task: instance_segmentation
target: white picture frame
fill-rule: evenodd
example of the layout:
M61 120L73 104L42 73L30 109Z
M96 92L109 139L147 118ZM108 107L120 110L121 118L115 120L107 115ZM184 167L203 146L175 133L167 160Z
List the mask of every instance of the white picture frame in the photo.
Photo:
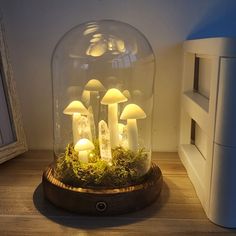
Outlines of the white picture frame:
M13 75L8 54L7 46L5 38L5 32L3 24L0 18L0 164L26 151L27 151L27 147L25 134L23 128L22 120L19 103L17 96L15 83L13 79Z

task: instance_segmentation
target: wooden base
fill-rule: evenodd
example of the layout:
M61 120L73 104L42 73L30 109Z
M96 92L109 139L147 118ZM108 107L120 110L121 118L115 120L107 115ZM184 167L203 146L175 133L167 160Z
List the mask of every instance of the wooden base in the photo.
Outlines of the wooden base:
M53 177L52 171L53 171L51 167L48 167L43 174L42 181L44 192L45 197L52 203L56 206L60 207L67 210L83 214L90 215L116 215L138 210L147 206L154 202L160 194L163 180L162 179L162 174L158 166L152 164L152 173L148 179L143 183L127 187L118 188L112 189L96 188L78 188L66 185L61 182Z

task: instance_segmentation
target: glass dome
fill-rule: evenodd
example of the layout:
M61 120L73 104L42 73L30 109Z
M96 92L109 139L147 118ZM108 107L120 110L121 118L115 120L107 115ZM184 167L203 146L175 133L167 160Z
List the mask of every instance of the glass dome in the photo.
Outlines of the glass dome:
M100 20L86 23L76 26L64 35L58 43L53 53L52 60L52 69L54 116L54 152L55 156L54 175L64 183L79 186L95 185L102 186L112 186L127 185L133 181L137 181L149 171L151 164L151 144L154 76L155 72L155 59L153 51L149 43L143 34L135 28L125 23L111 20Z

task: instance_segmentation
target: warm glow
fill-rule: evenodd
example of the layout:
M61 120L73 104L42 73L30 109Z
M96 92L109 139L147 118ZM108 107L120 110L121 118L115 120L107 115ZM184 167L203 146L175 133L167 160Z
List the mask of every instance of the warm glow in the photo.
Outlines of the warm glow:
M118 40L116 41L117 47L117 48L120 52L124 52L125 50L125 45L123 40Z
M63 113L67 115L73 115L75 113L87 114L88 112L84 105L83 106L82 102L75 100L76 101L72 101L64 110Z
M76 151L84 151L93 150L95 147L93 143L89 140L85 138L83 138L79 140L76 144L74 148Z
M89 41L92 43L95 43L101 40L100 38L93 38Z
M138 149L138 132L137 123L136 119L142 119L146 118L146 115L144 111L138 105L134 104L128 104L124 109L121 115L120 119L127 120L127 127L128 139L128 143L129 149L133 151L137 151Z
M102 42L99 42L95 44L91 44L88 49L87 48L86 54L94 57L98 57L103 55L106 51L107 50L107 46L106 44Z
M85 89L89 91L104 91L106 90L102 83L98 80L96 79L91 79L91 81L90 79L86 85L85 84Z
M110 89L109 89L104 96L101 101L101 104L107 105L110 104L123 102L127 101L127 99L118 89L114 88Z
M128 104L124 109L121 115L120 119L124 120L131 119L141 119L146 118L146 114L145 113L138 105L134 104Z
M101 38L102 36L102 34L94 34L93 37L96 38Z
M83 35L87 35L91 33L96 32L98 28L97 26L93 26L89 28L88 28L84 31Z

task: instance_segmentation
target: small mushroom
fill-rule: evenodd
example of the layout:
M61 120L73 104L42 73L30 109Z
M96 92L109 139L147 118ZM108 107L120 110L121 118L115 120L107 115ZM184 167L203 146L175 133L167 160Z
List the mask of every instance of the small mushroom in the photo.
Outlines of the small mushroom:
M138 105L134 104L128 104L124 109L120 117L120 119L125 120L127 120L127 125L128 139L128 143L129 149L133 151L137 151L138 149L138 138L137 119L142 119L146 118L146 115L144 111Z
M82 139L80 139L76 144L74 148L78 153L79 151L79 160L84 163L88 163L88 156L89 152L95 148L94 144L88 139L84 138Z
M74 144L76 144L79 138L79 129L78 131L79 122L78 122L80 118L81 114L88 114L88 112L84 105L83 106L82 102L75 100L76 101L72 101L64 110L63 113L67 115L72 115L72 122L73 140Z
M124 102L128 100L127 99L118 89L112 88L108 90L104 96L101 101L101 104L106 105L108 105L108 125L110 132L111 140L111 144L112 148L113 148L119 144L118 127L118 103Z

